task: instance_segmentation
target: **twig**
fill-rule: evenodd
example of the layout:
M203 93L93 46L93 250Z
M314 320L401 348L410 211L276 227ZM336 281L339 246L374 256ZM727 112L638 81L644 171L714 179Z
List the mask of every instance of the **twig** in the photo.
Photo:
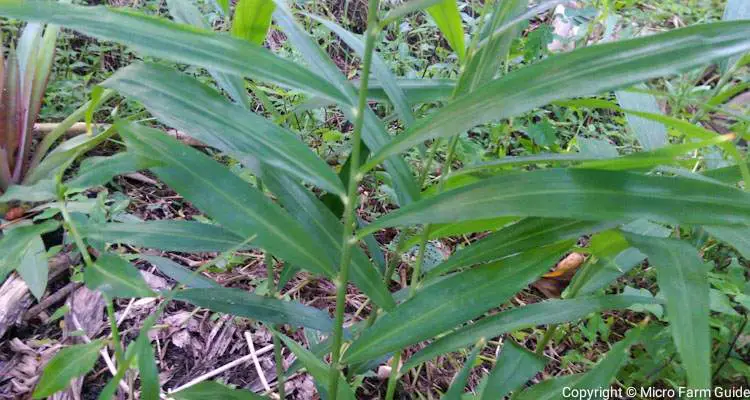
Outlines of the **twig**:
M244 356L196 378L185 384L177 388L169 390L169 393L177 392L193 386L209 379L221 373L253 359L253 354L249 354ZM268 345L255 352L255 356L264 354L273 350L274 345Z
M252 355L252 360L258 374L260 381L267 393L271 393L272 391L265 376L264 372L261 366L255 350L251 335L249 331L245 331L244 336L247 342L250 352L251 357Z
M83 285L79 282L69 282L66 286L45 298L39 303L28 310L25 315L25 320L29 320L39 315L39 313L62 300L71 293Z

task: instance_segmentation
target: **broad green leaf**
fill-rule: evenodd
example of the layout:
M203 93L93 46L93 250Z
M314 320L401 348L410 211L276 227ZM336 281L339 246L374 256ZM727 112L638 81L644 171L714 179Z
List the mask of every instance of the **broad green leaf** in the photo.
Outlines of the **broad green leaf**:
M160 392L159 371L156 363L153 349L147 335L140 334L135 343L137 355L137 363L141 386L141 394L140 398L143 400L158 400Z
M268 399L246 390L234 389L214 381L206 381L176 392L171 393L168 395L176 400L202 400L210 398L232 400L255 400Z
M696 249L686 242L670 239L663 239L630 234L625 234L628 241L648 256L650 265L656 269L658 286L666 299L666 306L672 334L677 350L681 357L683 366L687 373L687 382L689 387L695 389L706 389L711 387L711 336L709 324L709 285L706 267L703 263Z
M433 223L444 223L492 218L504 216L529 216L591 220L616 220L645 218L668 223L727 225L750 225L750 194L728 186L686 178L651 176L629 172L575 169L546 169L529 172L518 172L505 174L435 196L410 205L377 220L360 231L360 236L386 227Z
M146 157L163 161L168 167L151 168L153 172L164 182L228 230L247 240L255 237L254 243L282 259L292 262L312 271L333 276L333 267L321 248L317 247L298 222L259 191L221 165L202 153L183 144L159 131L132 124L119 123L118 130L125 139L129 150Z
M201 29L208 30L212 29L197 6L190 0L167 0L167 4L170 14L176 22L188 24ZM219 87L226 91L235 102L242 105L247 109L251 109L252 105L252 99L248 96L243 77L211 69L207 70L214 79Z
M30 185L11 185L0 197L0 204L13 201L32 202L42 202L51 200L57 198L56 183L53 179L44 179Z
M630 347L640 339L641 333L641 328L636 328L628 331L625 338L613 346L603 359L594 366L591 370L586 373L572 386L571 390L588 390L605 389L610 387L610 383L615 379L620 369L630 356ZM602 398L602 396L597 396L597 398Z
M27 253L29 248L33 247L35 241L40 235L57 230L60 226L59 222L52 220L39 224L18 227L4 231L4 235L0 239L0 280L4 280L7 274L14 270L20 263L23 258Z
M222 286L201 274L195 274L194 271L188 269L164 257L140 255L139 258L148 262L155 266L159 271L173 279L179 283L185 285L189 288L221 288Z
M130 11L110 9L103 7L84 7L52 2L42 2L19 0L3 0L0 4L0 15L12 18L57 24L103 40L110 40L132 46L146 54L176 62L198 65L206 68L275 83L288 88L299 89L318 95L348 103L337 90L318 75L290 60L282 59L263 47L225 35L211 32Z
M372 71L383 90L406 126L410 126L416 121L405 93L399 85L395 77L391 72L388 66L376 52L372 53ZM365 46L362 38L345 29L334 22L314 15L308 15L313 19L317 21L341 38L360 58L364 57Z
M472 164L452 173L448 178L448 183L455 179L459 179L470 174L476 180L481 177L493 176L495 171L499 171L509 169L509 167L540 164L566 164L609 159L610 157L580 152L582 153L544 153L535 155L506 157L494 161ZM453 185L456 186L464 186L462 185Z
M110 182L115 176L147 169L154 166L158 165L156 161L143 158L128 152L122 152L112 156L102 157L91 157L87 158L82 161L77 174L73 179L65 182L65 186L69 192L76 192L97 186L102 186Z
M646 119L632 114L626 114L628 124L645 151L653 150L664 146L668 144L667 132L664 125L655 121ZM661 113L655 97L649 94L638 92L623 91L616 91L617 100L622 108L657 114ZM637 89L646 89L646 85L638 85Z
M607 140L603 139L587 138L579 137L576 139L581 153L598 157L611 158L616 158L619 154L616 147Z
M547 360L542 356L537 355L531 352L519 345L513 340L506 337L500 355L497 359L495 365L486 379L486 385L481 396L481 400L489 400L502 399L510 392L516 390L533 377L546 366Z
M188 289L180 291L175 294L174 299L186 301L192 304L209 309L216 312L220 312L273 324L287 324L315 329L324 332L332 332L332 322L329 316L323 311L292 301L283 301L278 299L256 295L240 289L215 288L207 289Z
M501 304L550 268L572 243L568 243L535 250L459 273L432 284L417 292L415 296L400 304L392 311L382 316L355 341L344 355L344 359L350 363L368 360L392 351L397 351L411 344L428 339L446 331L467 320L478 317L488 310Z
M738 182L743 181L743 175L741 171L741 167L738 165L734 165L732 166L719 168L710 170L703 172L704 176L714 180L722 182L727 184L736 185ZM746 163L743 167L750 170L750 163Z
M395 83L404 94L409 105L416 105L426 103L433 103L447 100L451 97L454 90L456 81L451 79L426 79L396 78ZM371 79L368 85L368 100L379 102L389 102L390 98L384 89L384 85L376 80ZM320 108L334 105L334 103L321 98L313 98L299 106L296 110L304 110ZM352 82L356 84L359 82Z
M21 257L20 262L17 268L18 273L27 285L31 293L40 301L46 289L48 278L48 262L46 250L43 242L41 236L37 236L31 240L26 249L25 254Z
M638 296L611 295L607 296L588 296L563 300L549 300L512 309L482 319L475 323L461 328L437 340L411 357L404 365L405 371L430 360L440 355L451 352L475 342L483 337L488 338L496 337L506 333L538 326L563 323L577 320L583 318L592 313L597 313L608 310L624 309L636 304L652 304L660 301L652 297Z
M294 175L333 193L341 195L345 192L340 180L328 165L314 153L293 133L240 106L231 103L215 90L186 75L160 65L139 63L125 68L102 84L143 103L151 113L166 124L207 144L229 153L247 164L257 160Z
M703 228L711 235L735 248L744 258L750 259L750 227L713 226L707 226Z
M312 69L321 74L347 98L348 104L357 104L357 93L352 85L318 44L294 19L292 11L281 0L277 0L277 9L274 15L276 21L286 34L289 41L302 55ZM395 156L390 158L383 164L390 175L400 204L405 205L417 200L421 196L413 174L407 163L401 157ZM391 138L382 123L368 106L365 110L365 115L362 136L363 141L371 151L377 151L387 144ZM353 107L342 107L342 111L351 122L355 120L355 112Z
M276 6L272 0L240 0L236 3L231 31L233 36L243 39L258 45L262 45L264 41L271 24L271 18Z
M279 334L280 338L289 349L291 350L311 376L317 381L318 387L322 392L322 398L331 398L326 390L331 376L331 367L310 351L306 349L290 338L283 334ZM356 398L352 389L344 377L339 372L339 383L337 386L337 394L334 398L341 399L347 399L354 400Z
M464 60L466 51L464 40L464 34L461 16L458 7L458 2L455 0L444 0L426 9L427 13L431 16L451 47L457 54L460 60Z
M520 26L516 26L504 34L490 38L491 33L527 8L528 0L510 0L495 3L488 20L484 24L480 33L481 38L488 39L486 45L469 53L467 62L459 79L457 95L462 95L473 91L494 79L501 66L506 60L512 41L519 35L521 30Z
M167 220L155 221L95 224L91 223L79 225L80 234L88 239L110 243L126 244L139 247L152 248L167 251L194 252L223 252L234 249L246 242L242 238L219 226L211 224L189 221ZM245 249L251 246L246 244Z
M585 221L537 218L526 218L489 235L481 240L460 250L430 271L427 279L466 266L493 261L524 251L556 243L565 240L576 239L583 235L611 228L617 223L600 223Z
M45 367L41 378L37 384L33 394L34 399L40 399L50 396L59 391L67 388L71 380L85 374L93 368L99 356L99 351L107 343L102 340L95 340L90 343L70 346L58 352L49 362Z
M671 74L708 63L717 59L741 53L750 49L750 21L740 21L698 25L640 38L592 46L553 56L528 67L522 68L494 81L467 95L462 96L395 138L385 147L377 151L362 170L369 170L387 157L400 153L426 140L441 137L448 137L486 122L515 116L556 100L591 95L644 81L648 79Z
M84 271L84 281L89 289L101 291L111 297L122 297L129 298L152 297L156 295L149 287L141 275L138 269L127 261L113 254L103 254L91 265L86 267Z
M317 242L330 258L334 267L339 266L342 247L343 225L337 217L317 198L303 186L284 174L264 166L255 174L261 177L270 190L278 196L278 200L292 216L298 219L311 238ZM390 310L396 306L390 292L384 283L383 278L359 246L355 246L352 250L352 256L350 272L351 279L375 304L386 310Z
M451 384L448 391L440 398L443 400L460 400L466 386L471 372L475 365L478 355L485 346L485 340L480 340L469 355L464 361L464 365L457 374Z

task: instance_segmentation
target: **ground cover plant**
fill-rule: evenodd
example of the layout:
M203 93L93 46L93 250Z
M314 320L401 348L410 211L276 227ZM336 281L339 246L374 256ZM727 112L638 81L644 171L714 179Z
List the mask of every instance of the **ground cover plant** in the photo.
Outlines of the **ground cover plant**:
M250 0L205 2L170 0L120 8L37 0L0 0L0 16L27 22L24 32L63 29L109 43L120 55L114 73L103 75L74 109L48 101L39 114L65 120L28 152L46 151L81 119L83 130L49 154L43 179L4 181L2 203L21 212L2 223L0 271L4 277L16 271L42 305L62 289L48 285L48 255L65 254L71 290L81 289L96 312L81 312L73 299L46 321L62 318L64 346L35 343L39 358L22 392L37 399L80 392L86 375L103 376L90 397L168 398L434 398L527 399L568 397L572 391L642 386L669 398L669 390L692 390L696 398L715 397L714 387L741 390L747 383L750 213L746 97L750 42L750 10L742 0L722 3L723 15L698 14L678 2L591 1L579 2L509 0L481 2L415 0L394 4L376 1L344 2L343 12L319 3ZM160 332L171 331L170 342L197 355L189 321L202 310L210 310L202 322L216 321L203 350L242 348L250 353L232 366L256 371L257 385L211 381L224 367L172 386ZM145 203L123 183L110 183L121 174L151 187L155 202L134 213L132 203ZM247 263L261 267L260 278L238 286ZM266 332L269 345L257 351L250 330ZM90 151L105 141L115 146L115 154L92 155ZM64 77L71 68L46 59L46 65ZM16 340L8 345L19 355L35 349ZM147 309L133 324L121 325L139 306ZM51 99L72 97L53 82ZM63 233L57 244L43 243L50 232ZM635 23L645 15L656 15L645 27ZM31 116L22 127L29 139L33 126ZM21 365L15 355L4 368ZM298 386L300 375L314 388ZM257 358L267 353L268 369ZM633 398L655 397L640 391Z

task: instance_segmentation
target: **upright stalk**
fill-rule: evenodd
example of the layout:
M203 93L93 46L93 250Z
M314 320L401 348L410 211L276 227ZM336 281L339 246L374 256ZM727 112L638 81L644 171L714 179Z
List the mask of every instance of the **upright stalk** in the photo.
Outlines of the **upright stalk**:
M334 282L337 288L336 305L331 360L332 366L329 387L329 397L335 400L337 396L339 378L342 367L340 359L343 333L344 313L346 302L346 292L353 246L357 243L354 237L354 227L358 200L357 191L359 182L361 178L357 168L360 164L361 136L367 104L367 96L372 58L376 38L379 32L378 13L378 0L368 0L368 19L362 70L361 74L358 103L352 139L351 164L347 195L344 199L344 232L342 240L342 251L338 276Z

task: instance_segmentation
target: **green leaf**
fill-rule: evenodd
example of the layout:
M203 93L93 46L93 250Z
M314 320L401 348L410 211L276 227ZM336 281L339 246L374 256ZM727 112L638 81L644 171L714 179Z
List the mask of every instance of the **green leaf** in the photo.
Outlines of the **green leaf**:
M310 351L306 349L290 338L282 334L278 334L280 338L284 343L297 357L303 366L318 383L319 390L322 392L322 398L331 398L326 390L331 376L331 367ZM339 383L337 387L337 394L334 398L341 399L348 399L352 400L356 399L354 393L345 378L339 372Z
M254 243L283 259L315 272L333 276L333 267L323 251L313 242L298 222L278 206L270 201L265 195L231 172L227 168L211 159L204 154L181 143L159 131L133 124L119 123L118 130L125 139L129 150L153 159L158 159L166 163L167 167L152 168L153 172L163 181L197 207L230 231L241 237L249 239L256 237Z
M264 41L271 24L271 18L275 9L275 5L272 0L241 0L236 3L231 31L233 36L243 39L258 45L262 45Z
M345 95L350 105L357 104L358 95L352 85L328 56L308 33L296 23L291 10L282 2L277 2L276 21L284 31L289 41L300 52L311 68L321 74L342 93ZM419 198L420 194L413 173L404 159L396 156L390 158L383 164L390 175L399 201L403 205L408 204ZM367 106L365 113L362 140L370 150L377 151L387 144L391 138L382 123L371 109ZM342 111L351 122L355 120L354 108L343 107Z
M206 381L176 392L170 393L170 397L176 400L203 400L209 398L232 400L259 400L267 398L255 394L247 390L233 389L217 382L211 381Z
M550 268L572 243L568 242L559 245L538 249L496 262L459 273L432 284L419 291L416 295L381 317L354 342L344 355L344 359L350 363L368 360L432 337L446 331L467 320L478 317L488 310L501 304Z
M207 22L200 10L191 0L167 0L167 4L170 14L176 22L188 24L201 29L208 30L213 29ZM208 72L214 79L219 87L226 91L229 96L237 103L243 105L246 109L251 109L253 105L252 99L248 96L243 77L209 69Z
M292 179L288 176L268 167L264 166L255 174L262 177L264 183L271 191L277 195L279 201L292 216L299 220L312 239L326 252L333 262L333 266L339 266L342 247L343 225L340 221L322 202L303 186ZM352 250L352 256L350 272L351 280L376 304L387 311L395 308L395 302L382 277L359 246L354 246Z
M462 95L473 91L494 79L501 66L506 60L512 42L520 33L521 29L518 25L503 34L490 37L492 32L526 9L529 0L513 0L509 1L496 2L488 20L484 22L480 34L480 38L489 40L485 45L469 53L467 63L459 78L457 94Z
M104 86L115 90L144 104L151 113L164 123L209 145L231 154L246 164L259 160L267 164L296 176L340 196L345 193L342 183L332 169L293 133L240 106L231 103L215 90L184 74L179 73L169 68L149 63L138 63L121 70L105 82Z
M108 183L116 176L147 169L154 166L158 165L158 161L145 159L128 152L122 152L112 156L102 157L88 157L82 161L76 177L68 181L64 184L68 191L79 192L92 187L98 186L102 186Z
M148 262L155 266L158 270L181 284L185 285L190 288L221 288L222 286L201 274L195 274L194 271L188 269L166 258L156 256L140 255L139 258Z
M41 378L37 384L33 394L34 399L40 399L50 396L59 391L65 389L69 385L71 380L85 374L93 368L99 356L99 351L107 343L102 340L97 340L87 344L74 345L66 348L57 353L49 362L45 367Z
M480 340L469 355L464 361L464 365L451 383L448 391L440 398L443 400L461 400L461 397L467 384L468 379L472 370L475 366L476 360L480 352L485 346L485 340Z
M571 389L584 391L588 390L593 391L597 389L606 389L610 387L610 383L615 379L619 370L629 357L630 353L630 347L640 339L641 331L640 327L628 331L625 338L613 346L603 359L594 366L590 371L586 373L577 380ZM596 398L605 398L605 396L596 396Z
M403 369L408 370L439 355L450 352L473 343L483 337L489 338L498 336L506 333L538 326L563 323L577 320L583 318L592 313L597 313L607 310L624 309L636 304L651 304L661 302L653 297L637 296L610 295L608 296L588 296L563 300L549 300L512 309L482 319L475 323L461 328L437 340L411 357L405 364Z
M91 240L110 243L127 244L133 246L157 249L167 251L194 252L223 252L234 249L243 244L245 240L222 227L211 224L189 221L167 220L154 221L95 224L82 224L78 227L81 235ZM250 248L247 244L244 248Z
M455 0L444 0L436 4L425 9L433 19L445 37L451 47L457 54L460 60L464 60L466 50L464 40L464 34L461 16L458 7L458 2Z
M514 396L514 400L555 400L560 399L562 390L566 387L570 387L578 381L584 374L574 374L572 375L568 375L556 377L544 380L528 389L521 392L516 396Z
M667 132L664 124L628 113L626 115L628 124L644 150L653 150L664 146L668 144ZM662 113L654 96L645 93L624 91L617 91L616 94L618 102L622 108L657 114ZM647 89L646 85L637 85L637 89Z
M745 20L750 19L750 3L742 0L727 0L722 20L728 21L733 20ZM740 56L738 55L722 63L721 64L721 69L723 73L731 66L739 60Z
M531 139L538 145L548 147L554 145L556 141L556 131L554 127L549 121L545 120L541 122L533 124L529 126L526 132Z
M644 81L648 79L672 74L750 49L750 21L724 22L698 25L640 38L592 46L553 56L528 67L522 68L492 82L470 94L461 97L424 119L380 149L362 169L369 170L387 157L400 153L429 139L451 136L483 123L515 116L556 100L591 95Z
M706 267L703 263L696 249L686 242L670 239L663 239L630 234L624 234L630 243L648 256L650 264L656 269L658 286L666 299L666 308L675 345L682 359L683 368L686 369L688 386L694 389L706 389L711 387L711 336L709 324L709 285Z
M137 362L141 386L141 400L159 400L160 391L159 372L156 363L153 349L147 335L140 334L135 344L137 356Z
M539 371L543 370L547 363L546 358L529 351L516 343L513 339L505 338L502 351L496 361L495 365L486 379L487 383L481 395L481 400L488 400L503 399L510 391L515 391L536 375Z
M608 229L617 223L604 223L559 219L533 218L526 218L495 232L476 242L458 251L447 260L437 266L429 272L427 279L466 266L493 261L524 251L556 243L565 240L576 239L585 234Z
M32 202L42 202L52 200L57 198L56 183L53 179L44 179L30 185L11 185L0 197L0 204L13 201Z
M46 250L43 242L41 236L37 236L31 240L26 249L25 253L21 258L20 262L17 268L18 273L27 285L31 293L40 301L46 289L48 278L48 262Z
M723 185L686 178L651 176L629 172L575 169L545 169L529 172L514 172L488 179L426 199L410 205L377 220L360 231L360 236L386 227L433 223L443 223L485 219L504 216L529 216L591 220L616 220L645 218L668 223L727 225L750 225L750 195L739 190Z
M134 12L97 7L83 7L53 2L45 3L43 8L36 3L23 0L5 0L0 3L0 15L19 19L54 23L103 40L111 40L134 47L145 54L181 63L191 64L232 74L251 77L264 81L275 83L288 88L298 89L346 103L340 92L319 76L295 62L278 57L268 50L240 39L171 22L165 19L148 16Z
M519 220L515 217L501 217L491 219L448 224L438 224L432 225L428 239L432 240L450 236L459 236L476 232L495 231ZM398 248L399 252L404 252L416 245L418 245L421 239L420 235L415 235L407 239L401 240L398 244Z
M94 290L99 290L111 297L122 297L129 298L152 297L156 295L149 287L141 275L138 269L125 260L113 254L103 254L97 259L95 263L85 268L84 273L84 280L88 288Z
M750 259L750 228L746 227L718 226L707 226L703 228L711 235L735 248L745 259Z
M70 164L71 160L75 159L87 152L111 137L115 132L111 127L101 132L91 135L80 135L63 142L56 147L41 161L41 163L29 171L23 182L25 184L35 184L43 180L52 180L59 171Z
M35 241L40 235L57 230L60 225L58 221L50 220L43 223L17 227L9 230L5 230L4 235L0 239L0 280L4 280L7 274L14 270L18 266L30 247L33 247Z
M329 316L324 312L297 302L281 300L257 295L238 289L216 288L208 289L188 289L177 292L174 297L175 300L182 300L214 311L257 320L272 324L287 324L306 327L325 332L332 332L332 322Z
M391 104L393 104L396 111L404 122L406 127L412 125L415 121L410 104L405 93L399 85L395 77L377 52L373 52L372 57L372 71ZM334 22L308 13L309 17L317 21L341 38L360 58L364 57L365 46L362 38L345 29Z
M426 8L435 5L443 0L408 0L388 11L381 21L381 27L384 27L397 20L411 13L422 10Z

